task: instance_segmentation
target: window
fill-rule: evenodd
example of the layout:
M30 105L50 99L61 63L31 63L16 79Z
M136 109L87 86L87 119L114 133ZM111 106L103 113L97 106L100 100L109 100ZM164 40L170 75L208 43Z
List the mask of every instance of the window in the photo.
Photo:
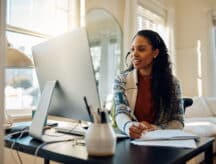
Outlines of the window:
M90 48L92 58L94 69L95 75L97 86L98 88L100 76L100 70L101 54L101 47L100 42L94 42L96 43L91 43Z
M18 49L23 52L31 58L32 58L31 47L44 41L47 40L48 37L58 35L67 31L68 25L67 26L68 18L68 0L24 0L20 1L14 0L7 0L7 23L6 36L8 41L14 48ZM32 109L36 107L39 97L39 88L35 71L35 69L15 68L11 69L7 68L5 76L6 83L5 94L5 106L7 110L14 109Z
M6 96L6 101L5 105L6 109L29 109L34 108L37 104L39 96L39 87L37 82L37 78L34 69L17 68L8 68L5 73L6 85L5 92ZM7 31L6 34L8 41L13 47L20 50L30 57L32 57L31 52L31 47L45 40L45 39L27 35L18 33L16 32L11 32Z
M137 6L136 21L136 26L137 30L148 29L158 32L162 38L163 38L166 43L167 47L169 45L168 42L168 37L166 27L165 17L166 15L165 10L162 15L159 15L159 14L145 8L142 4L138 4Z
M67 31L68 11L68 0L20 0L22 1L14 0L8 0L7 3L7 24L17 27L34 31L36 31L40 33L52 35L52 36L57 35L66 31Z

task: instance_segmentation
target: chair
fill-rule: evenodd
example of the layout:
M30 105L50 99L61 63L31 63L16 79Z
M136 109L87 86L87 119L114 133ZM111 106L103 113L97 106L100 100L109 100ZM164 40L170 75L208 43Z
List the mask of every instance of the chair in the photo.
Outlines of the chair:
M192 105L193 103L193 99L191 98L182 98L183 102L184 113L185 112L186 108Z

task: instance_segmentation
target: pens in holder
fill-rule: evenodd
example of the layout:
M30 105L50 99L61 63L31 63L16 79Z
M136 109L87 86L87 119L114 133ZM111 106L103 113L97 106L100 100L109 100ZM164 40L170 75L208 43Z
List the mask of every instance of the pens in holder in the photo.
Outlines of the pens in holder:
M92 112L95 124L96 123L100 123L101 121L100 117L100 113L95 112L97 111L92 110ZM91 108L91 107L90 106L90 108Z
M87 111L89 115L90 121L93 122L95 121L92 113L89 105L88 104L86 96L83 97L83 98Z

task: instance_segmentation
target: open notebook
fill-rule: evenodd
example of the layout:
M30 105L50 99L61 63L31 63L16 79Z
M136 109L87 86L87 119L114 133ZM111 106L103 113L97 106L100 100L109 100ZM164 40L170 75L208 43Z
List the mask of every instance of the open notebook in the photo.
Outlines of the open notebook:
M137 141L145 141L162 140L178 140L195 139L199 139L199 136L196 135L191 133L186 132L182 130L154 130L156 131L152 131L147 133L142 134L141 138L136 140Z

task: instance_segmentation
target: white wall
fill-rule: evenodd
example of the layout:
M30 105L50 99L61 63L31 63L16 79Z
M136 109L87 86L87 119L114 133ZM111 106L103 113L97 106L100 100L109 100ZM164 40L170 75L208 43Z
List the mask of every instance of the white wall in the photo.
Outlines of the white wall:
M201 69L202 86L201 90L203 96L216 96L216 87L214 87L216 77L215 72L213 72L215 60L215 57L213 56L210 41L212 36L210 35L211 19L211 10L216 8L216 1L214 0L159 0L165 5L167 9L173 8L173 12L175 20L175 30L174 28L175 36L176 63L175 65L177 77L180 79L184 97L185 96L197 96L198 94L197 77L198 79L198 53L197 51L198 41L200 41L200 52L202 61L201 64ZM113 0L109 1L103 0L92 0L87 2L86 7L87 11L93 8L103 8L109 11L116 18L120 25L123 30L124 22L124 16L125 0Z
M0 163L3 163L4 159L3 158L3 135L4 135L3 131L3 127L4 111L4 72L5 50L5 22L6 18L5 13L5 8L6 3L5 0L1 0L0 3Z
M214 63L212 56L210 42L210 34L209 36L211 21L211 10L216 5L216 1L210 0L175 0L175 8L176 18L175 22L176 24L175 28L176 44L177 74L181 82L182 87L184 95L189 96L194 96L198 95L197 83L198 71L198 54L197 50L198 40L200 41L200 48L202 63L201 61L202 75L202 83L203 81L202 89L203 95L208 96L215 95L213 78L211 77L214 75L212 70L213 68L212 64Z
M110 1L104 0L87 0L86 3L86 10L87 12L92 9L97 8L99 8L107 10L109 12L110 12L120 25L121 29L123 29L124 13L125 4L125 0L108 0Z

